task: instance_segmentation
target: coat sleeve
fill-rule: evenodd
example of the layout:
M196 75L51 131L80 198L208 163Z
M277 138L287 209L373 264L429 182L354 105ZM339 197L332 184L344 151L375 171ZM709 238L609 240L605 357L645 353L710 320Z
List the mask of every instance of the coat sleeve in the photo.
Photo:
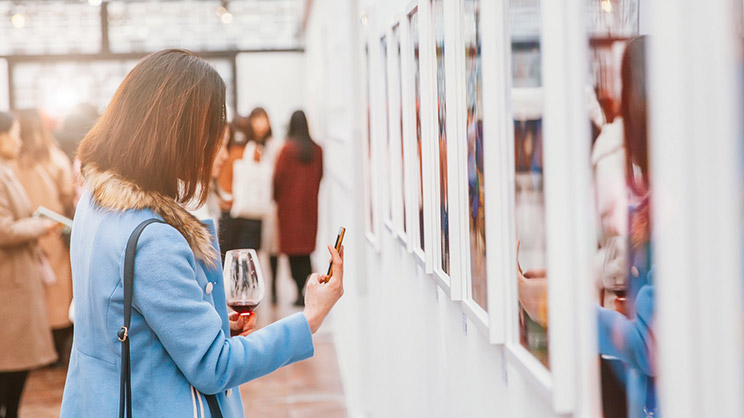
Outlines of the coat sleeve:
M651 323L653 315L653 286L644 286L639 292L636 298L636 317L632 320L615 311L598 307L598 326L599 348L600 354L614 356L646 375L654 376L654 369L652 359L655 348L653 333L651 329Z
M10 209L10 202L7 189L0 185L0 248L9 248L27 244L43 235L46 231L46 223L40 219L30 218L16 219Z
M54 159L58 174L55 178L59 192L59 198L68 215L74 214L73 206L73 202L75 194L75 186L72 168L72 164L65 153L55 147L52 151L54 154Z
M283 191L283 187L286 181L287 150L287 148L285 145L280 152L275 165L273 179L273 200L277 202Z
M185 239L173 228L167 225L155 224L145 229L139 241L135 264L134 306L159 338L166 350L191 384L203 394L216 394L269 373L285 365L311 357L314 352L312 337L308 322L302 313L295 314L276 322L245 337L230 337L224 333L221 318L215 308L204 298L205 293L196 280L196 266L193 254Z

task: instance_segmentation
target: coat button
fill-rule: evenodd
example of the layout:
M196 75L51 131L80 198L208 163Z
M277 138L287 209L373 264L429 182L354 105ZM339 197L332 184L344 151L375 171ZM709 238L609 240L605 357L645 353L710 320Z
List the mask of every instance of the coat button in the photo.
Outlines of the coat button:
M208 282L208 284L206 286L205 291L207 295L211 294L213 290L213 286L214 287L212 282Z
M232 394L232 389L228 389L226 392L226 397L229 398Z
M632 273L633 277L638 278L640 274L639 271L639 270L636 266L632 266L631 269L631 275Z

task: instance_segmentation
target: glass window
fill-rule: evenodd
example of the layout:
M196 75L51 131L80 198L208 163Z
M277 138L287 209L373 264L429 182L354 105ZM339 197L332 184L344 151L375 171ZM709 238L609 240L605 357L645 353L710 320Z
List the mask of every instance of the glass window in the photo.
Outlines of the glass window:
M97 53L101 51L101 15L99 6L92 6L85 2L81 3L52 0L48 1L4 1L0 2L0 35L0 55L27 55L60 54Z

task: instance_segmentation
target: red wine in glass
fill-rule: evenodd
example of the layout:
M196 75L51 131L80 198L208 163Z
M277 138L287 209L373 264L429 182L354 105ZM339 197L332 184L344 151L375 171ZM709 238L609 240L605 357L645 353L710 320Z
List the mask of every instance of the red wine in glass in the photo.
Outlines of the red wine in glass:
M227 305L241 315L248 315L253 312L260 302L253 303L249 302L234 302Z
M237 249L231 250L226 253L223 275L226 293L226 302L234 311L238 312L241 316L250 314L256 308L263 298L265 292L262 272L260 266L256 252L252 249Z

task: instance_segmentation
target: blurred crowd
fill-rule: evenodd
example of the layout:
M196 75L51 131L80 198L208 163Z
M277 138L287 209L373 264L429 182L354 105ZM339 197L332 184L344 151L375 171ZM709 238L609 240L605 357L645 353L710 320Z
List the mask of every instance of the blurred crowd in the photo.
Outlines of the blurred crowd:
M0 332L0 416L6 418L16 417L20 399L29 371L44 366L66 368L70 357L74 316L69 242L72 228L41 213L57 214L64 218L73 218L78 200L84 190L80 162L75 157L76 148L100 116L91 105L79 105L62 121L53 120L38 109L25 109L12 112L0 112L0 318L3 322ZM272 302L277 303L276 272L280 253L288 256L292 275L298 289L297 305L303 305L302 288L312 269L309 257L316 247L318 193L322 172L322 149L311 139L305 114L298 110L291 117L286 138L275 138L267 112L259 106L247 116L238 116L227 126L221 147L212 167L212 177L207 202L200 207L187 207L199 220L213 220L223 257L226 251L239 248L252 248L271 261L263 267L271 278Z

